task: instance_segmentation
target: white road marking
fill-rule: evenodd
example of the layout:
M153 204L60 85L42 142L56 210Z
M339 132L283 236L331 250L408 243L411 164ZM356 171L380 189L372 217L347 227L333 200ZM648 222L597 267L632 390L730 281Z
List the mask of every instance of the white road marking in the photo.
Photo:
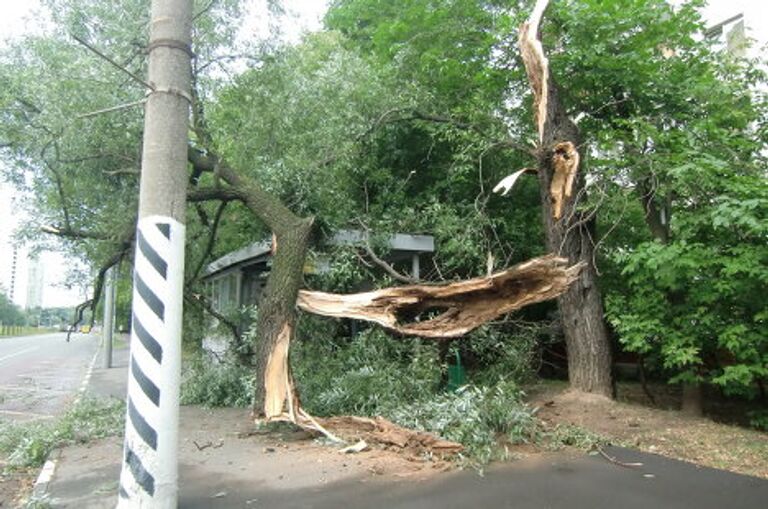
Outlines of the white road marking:
M81 384L76 398L74 404L76 405L79 403L88 387L95 365L100 350L97 346L97 348L88 367L86 374Z
M17 392L42 392L52 394L70 394L71 390L49 388L25 385L0 385L0 391Z
M4 356L5 357L0 357L0 362L11 358L31 351L37 350L41 347L39 346L34 346L16 352L12 354Z

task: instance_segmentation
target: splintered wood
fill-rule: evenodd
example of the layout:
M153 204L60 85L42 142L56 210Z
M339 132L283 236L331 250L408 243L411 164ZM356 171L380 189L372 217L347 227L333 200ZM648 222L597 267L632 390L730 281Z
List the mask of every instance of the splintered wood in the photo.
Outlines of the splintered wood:
M579 162L579 154L572 142L562 142L555 145L552 164L554 169L550 187L550 195L552 202L552 214L555 220L560 219L564 205L566 199L571 197L575 177Z
M288 362L288 354L291 338L291 328L287 323L279 334L273 349L270 353L264 375L265 396L264 407L265 416L268 420L282 415L287 400L291 419L295 421L293 410L296 404Z
M384 447L418 455L429 453L441 457L449 457L464 450L461 444L444 440L425 432L411 430L403 428L382 417L371 418L352 416L339 416L321 419L322 425L349 441L362 440L369 444L377 444Z
M547 115L549 88L549 73L548 60L545 54L540 40L538 36L538 31L541 19L548 4L548 0L538 0L528 21L519 26L518 44L528 77L534 96L534 106L539 142L543 142L543 136Z
M519 47L534 98L535 119L540 145L544 142L547 123L550 119L550 94L556 94L556 89L550 82L550 72L539 34L539 27L543 13L548 4L548 0L538 0L528 21L520 26L518 38ZM565 141L556 144L552 149L552 164L553 172L549 190L552 203L552 215L555 220L561 219L566 200L571 197L574 182L579 163L579 153L572 142ZM551 147L539 147L548 151Z
M355 294L334 294L303 290L299 292L297 304L303 310L324 316L349 318L370 321L402 334L434 338L450 338L462 336L481 325L502 315L525 306L554 298L566 291L570 284L578 278L583 264L568 266L568 259L547 255L528 261L487 277L473 279L442 285L411 285Z

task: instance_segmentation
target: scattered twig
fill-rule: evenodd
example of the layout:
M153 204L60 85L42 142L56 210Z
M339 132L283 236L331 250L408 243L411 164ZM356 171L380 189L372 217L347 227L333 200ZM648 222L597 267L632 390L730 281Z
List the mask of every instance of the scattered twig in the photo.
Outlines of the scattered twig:
M623 462L611 456L604 452L604 451L601 447L597 447L596 450L601 456L610 462L619 466L626 468L635 468L642 467L644 463L638 462Z

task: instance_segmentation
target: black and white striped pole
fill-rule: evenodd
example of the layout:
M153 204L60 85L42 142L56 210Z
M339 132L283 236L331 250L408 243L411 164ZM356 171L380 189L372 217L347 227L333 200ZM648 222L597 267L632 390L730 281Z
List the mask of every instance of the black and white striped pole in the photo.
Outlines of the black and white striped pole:
M120 478L118 508L176 508L178 504L178 431L185 230L184 221L186 202L188 123L190 100L190 44L192 0L152 0L149 52L149 89L145 115L139 212L136 239L130 360L123 464Z

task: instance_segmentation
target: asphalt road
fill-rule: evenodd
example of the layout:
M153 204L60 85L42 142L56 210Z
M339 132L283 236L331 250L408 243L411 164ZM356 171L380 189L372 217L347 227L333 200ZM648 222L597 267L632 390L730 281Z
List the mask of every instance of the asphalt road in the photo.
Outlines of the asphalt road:
M90 363L98 347L100 338L92 334L73 334L70 342L66 342L66 333L54 333L34 336L0 338L0 419L26 420L53 417L65 411L77 393L84 378Z
M292 509L469 509L493 508L497 509L765 509L768 505L768 480L703 467L658 456L610 446L606 453L622 462L640 462L638 467L627 467L612 463L599 456L583 456L574 458L562 455L530 459L493 466L481 476L472 470L455 472L423 482L362 482L355 480L300 489L282 490L271 489L261 480L268 475L264 472L252 472L252 478L246 482L233 482L234 477L225 473L215 476L206 465L182 465L179 507L186 509L257 507ZM235 457L229 463L239 464ZM218 491L221 497L210 494Z

